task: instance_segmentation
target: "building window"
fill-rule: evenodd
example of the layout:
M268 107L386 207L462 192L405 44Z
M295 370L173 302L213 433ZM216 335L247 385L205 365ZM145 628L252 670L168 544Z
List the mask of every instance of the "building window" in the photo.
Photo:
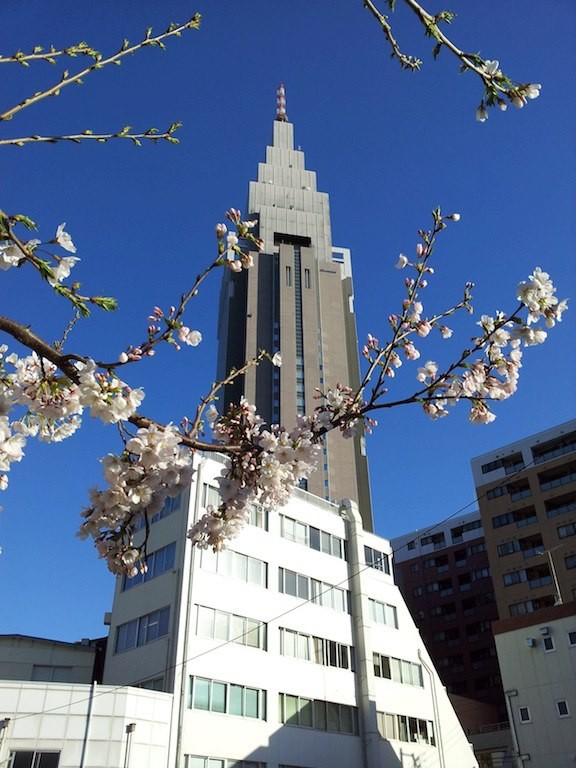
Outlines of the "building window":
M556 702L557 711L560 718L570 717L570 713L567 700L561 700Z
M422 596L423 592L423 589L420 585L419 587L415 587L413 590L413 596L416 597Z
M201 566L209 571L241 580L248 583L267 588L267 563L258 559L230 550L225 550L215 553L203 550L202 555Z
M33 681L54 682L72 682L72 666L42 665L33 664L31 680Z
M118 626L117 629L115 653L117 653L150 643L168 634L169 623L170 607L168 606L126 623Z
M197 627L197 635L213 639L232 642L250 647L266 650L266 624L257 620L242 616L233 614L202 606L198 606Z
M124 576L123 581L122 590L126 591L140 584L151 580L174 568L175 561L176 543L172 543L152 553L147 557L145 565L145 572L139 571L132 577Z
M455 628L434 633L433 637L433 641L437 643L445 643L449 647L454 647L460 645L461 642L459 629Z
M280 628L280 651L281 655L313 662L321 665L354 670L354 649L347 645L323 638L308 635L284 628Z
M486 496L487 499L492 499L509 494L512 501L517 501L531 496L531 490L528 482L523 482L521 483L500 485L487 491Z
M439 549L445 546L445 536L443 532L423 537L420 541L421 546L425 546L430 544L434 544L434 549Z
M185 759L184 768L266 768L266 763L247 760L239 760L189 755L185 755Z
M305 279L304 282L306 290L311 288L311 276L310 269L305 269L304 272L304 277Z
M292 287L292 270L291 266L286 266L285 271L285 278L286 286L290 287L291 285Z
M554 642L552 637L548 636L547 636L543 638L543 644L545 652L550 652L555 651L555 647Z
M375 653L374 652L373 657L374 672L375 676L406 684L420 687L424 687L422 669L420 664Z
M258 504L251 504L248 510L248 517L247 522L251 525L262 529L268 532L268 510Z
M372 617L375 622L382 624L398 629L397 610L395 606L385 603L370 599Z
M570 537L576 535L576 524L572 523L565 525L557 527L558 537L561 539Z
M180 509L182 500L182 494L180 494L175 497L167 497L161 510L150 517L148 521L149 525L151 525L171 515ZM134 526L134 531L143 530L146 526L145 516L143 514L137 521Z
M368 546L364 546L365 561L366 565L370 567L388 574L390 574L389 558L385 553L375 550Z
M9 762L10 768L58 768L59 762L60 752L19 751L15 751L10 753L11 762Z
M281 536L297 543L301 543L311 548L336 557L344 558L344 543L342 539L334 535L308 525L284 515L280 515L281 525Z
M394 714L381 712L377 712L377 719L378 729L383 739L392 740L397 740L435 746L435 740L433 722L417 718Z
M572 483L576 480L576 467L571 464L567 471L566 470L556 471L548 473L544 476L539 476L540 482L540 488L542 492L558 487Z
M568 637L568 642L570 647L575 647L576 645L576 631L570 631L567 633Z
M248 509L248 517L247 522L251 525L261 528L268 531L268 512L258 504L251 504ZM217 488L206 483L203 484L202 505L205 509L210 505L216 509L221 505L222 501L219 492Z
M164 679L163 675L158 677L152 678L132 685L136 687L148 690L164 692Z
M532 612L541 608L554 605L555 599L554 595L547 595L543 597L520 602L509 605L509 611L511 616L517 616Z
M514 553L520 551L520 544L518 540L514 540L512 541L503 543L498 545L497 549L499 557L506 556Z
M525 723L531 722L530 712L528 707L526 706L524 707L520 707L518 711L519 712L519 716L520 722Z
M256 719L266 719L266 691L259 689L197 677L191 677L190 708L239 716Z
M521 570L519 571L513 571L509 573L503 575L503 581L505 586L509 586L517 584L523 582L527 581L526 570Z
M532 452L535 464L541 463L550 459L555 458L576 450L576 433L573 433L546 445L532 448Z
M345 590L284 568L279 568L279 592L308 600L317 605L331 608L338 611L349 612L349 592Z
M415 542L414 540L407 543L407 549L410 550L414 550L415 548Z
M506 474L511 474L524 468L525 467L522 455L521 453L517 453L512 456L490 462L481 466L481 470L483 474L493 471L500 468L504 468Z
M464 524L451 529L451 535L453 544L462 542L462 539L464 533L481 528L482 527L482 523L480 519L479 519Z
M279 721L284 724L346 734L357 734L357 708L348 705L301 697L279 693Z
M409 571L412 573L418 572L419 570L419 563L411 563L409 567Z
M210 505L216 509L220 506L221 502L221 498L217 488L205 483L203 486L203 492L202 505L205 509Z
M546 511L549 518L570 512L576 511L576 498L568 498L564 497L563 499L557 499L545 502Z

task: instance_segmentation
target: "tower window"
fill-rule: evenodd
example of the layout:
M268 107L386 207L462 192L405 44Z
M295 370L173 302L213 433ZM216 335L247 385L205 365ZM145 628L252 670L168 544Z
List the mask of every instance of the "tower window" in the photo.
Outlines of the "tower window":
M286 266L285 270L286 274L286 286L291 286L292 284L292 270L290 266Z
M305 288L310 290L311 286L311 277L309 268L304 270L305 284Z

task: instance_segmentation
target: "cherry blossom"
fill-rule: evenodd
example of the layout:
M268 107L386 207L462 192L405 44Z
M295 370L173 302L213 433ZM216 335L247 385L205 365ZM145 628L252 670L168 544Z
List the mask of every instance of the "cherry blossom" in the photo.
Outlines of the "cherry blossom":
M57 243L61 247L65 250L72 253L76 253L77 249L72 241L70 234L65 231L66 222L64 222L58 226L55 238L53 242Z

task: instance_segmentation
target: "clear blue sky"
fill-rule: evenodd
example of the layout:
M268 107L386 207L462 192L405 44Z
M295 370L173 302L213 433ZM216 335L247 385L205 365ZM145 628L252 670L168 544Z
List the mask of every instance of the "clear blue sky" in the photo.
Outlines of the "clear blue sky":
M65 220L83 258L74 271L88 292L117 295L121 307L115 315L97 314L71 337L67 350L109 359L142 337L151 307L171 305L213 255L213 227L229 206L242 207L271 133L277 83L286 83L289 116L310 168L318 172L319 189L330 193L334 244L352 248L359 336L386 334L386 318L401 302L403 274L393 268L399 252L415 248L416 230L429 224L429 210L438 204L463 216L442 238L425 308L431 313L459 299L464 282L473 280L478 314L513 307L515 286L537 265L550 271L562 296L574 297L575 123L572 50L576 32L576 5L570 0L558 0L545 6L535 0L455 0L448 6L459 14L449 31L459 46L498 59L511 77L544 84L541 97L523 109L492 113L484 125L473 120L481 89L471 74L458 75L456 62L444 52L435 64L416 20L399 3L394 22L400 46L424 59L423 72L411 76L391 61L381 33L359 0L183 2L179 0L81 3L64 0L4 0L0 47L4 55L39 44L59 47L83 40L110 54L125 37L134 42L149 24L158 30L202 11L203 28L168 43L168 51L148 50L63 91L60 96L34 106L0 127L1 136L115 130L129 123L140 129L183 121L180 146L68 145L2 148L2 208L35 218L45 239ZM0 631L72 639L103 634L102 616L111 606L113 581L89 544L74 538L89 487L100 482L99 457L120 447L114 428L87 421L81 434L56 447L29 443L26 460L14 467L0 517L0 581L3 597ZM487 428L469 425L465 407L432 424L416 407L384 413L369 446L377 533L389 537L432 524L474 501L470 458L575 416L575 308L541 348L527 350L518 395L495 409L499 418ZM188 323L205 334L202 346L178 354L167 348L154 361L133 367L125 378L147 390L142 412L177 424L207 388L215 370L218 280L200 293ZM23 269L0 274L1 312L30 325L50 340L59 338L70 316L67 307ZM1 101L4 108L55 80L65 66L39 63L27 69L4 65ZM465 317L452 341L423 347L423 358L446 360L475 334L474 320ZM415 372L405 365L395 383L397 394L412 392ZM434 13L445 7L431 1Z

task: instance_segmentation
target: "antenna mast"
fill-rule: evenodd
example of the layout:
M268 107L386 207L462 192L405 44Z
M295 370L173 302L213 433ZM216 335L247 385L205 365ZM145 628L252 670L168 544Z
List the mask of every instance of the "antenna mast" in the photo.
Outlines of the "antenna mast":
M278 121L282 121L286 122L288 119L286 112L286 105L285 86L281 83L278 87L276 92L277 96L276 101L276 115L275 119Z

